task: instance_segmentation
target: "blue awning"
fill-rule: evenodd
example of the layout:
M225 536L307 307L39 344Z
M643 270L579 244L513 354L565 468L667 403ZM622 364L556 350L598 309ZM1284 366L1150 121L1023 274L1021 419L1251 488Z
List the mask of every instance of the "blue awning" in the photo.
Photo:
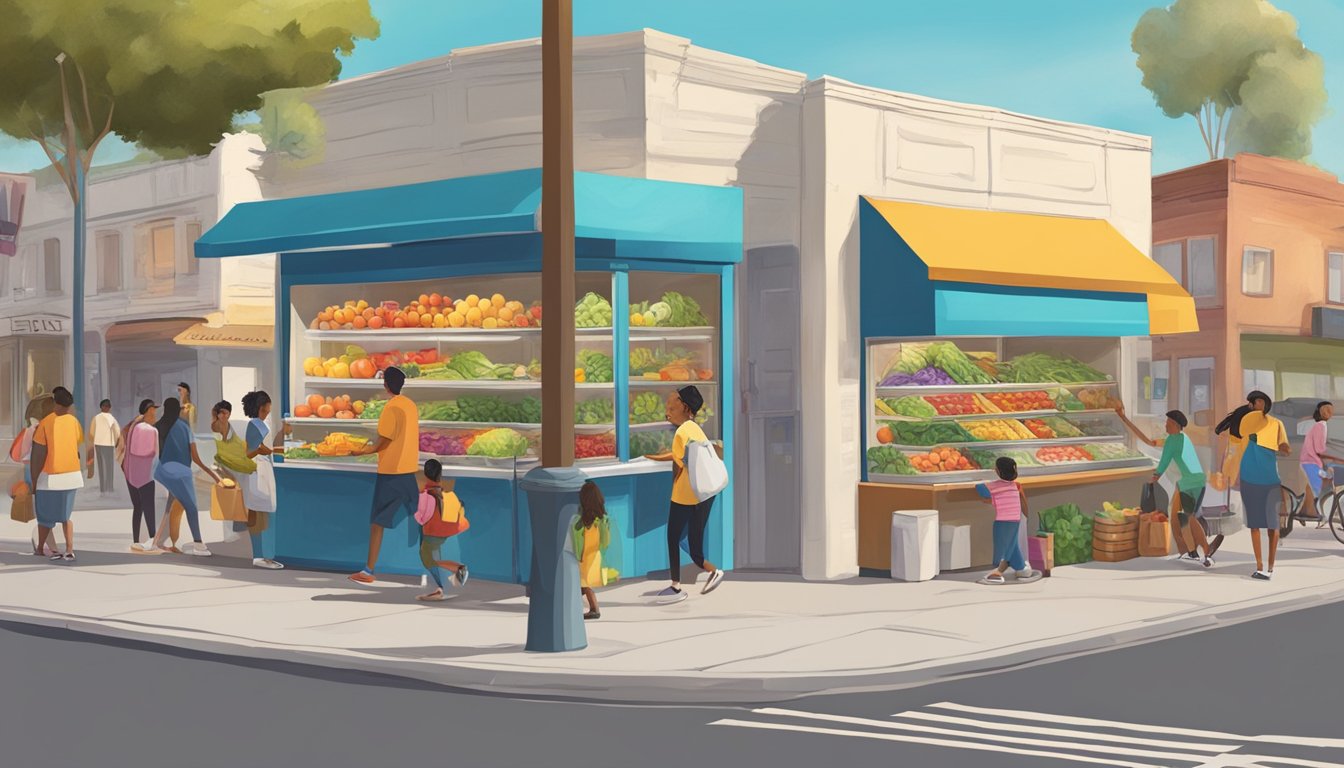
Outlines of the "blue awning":
M206 258L417 243L460 238L536 232L540 231L541 169L523 170L368 190L238 204L195 243L196 257ZM681 261L736 263L741 260L743 202L740 188L716 187L587 173L575 173L575 226L578 239L609 241L638 248L640 256Z

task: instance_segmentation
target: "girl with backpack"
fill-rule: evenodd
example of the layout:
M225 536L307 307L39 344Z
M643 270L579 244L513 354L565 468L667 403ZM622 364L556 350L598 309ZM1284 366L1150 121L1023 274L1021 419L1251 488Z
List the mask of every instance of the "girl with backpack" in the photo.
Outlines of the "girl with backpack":
M415 519L421 526L420 556L423 565L436 585L436 589L429 593L417 596L418 600L428 602L445 600L444 585L441 568L454 574L454 584L460 587L465 585L469 577L469 571L466 565L455 561L440 559L440 551L444 543L450 538L468 530L469 524L463 507L453 490L453 480L448 480L446 487L442 482L442 464L434 459L429 459L424 463L423 471L425 482L419 497Z

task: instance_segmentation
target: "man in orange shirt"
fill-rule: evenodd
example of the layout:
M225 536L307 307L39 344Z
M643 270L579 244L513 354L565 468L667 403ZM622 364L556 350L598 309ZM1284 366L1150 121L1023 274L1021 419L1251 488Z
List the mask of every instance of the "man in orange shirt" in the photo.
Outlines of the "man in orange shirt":
M57 387L52 391L56 410L44 418L35 429L31 457L31 473L39 535L38 552L43 551L52 528L61 524L66 542L66 554L52 554L51 560L74 561L72 514L77 490L83 486L83 474L81 470L81 447L84 437L78 418L72 414L73 397L65 387ZM89 455L88 465L92 465L93 456Z
M415 403L401 393L406 377L398 367L389 367L383 374L384 387L391 397L384 407L378 423L378 442L362 449L361 454L378 453L378 460L371 516L370 540L366 568L347 577L356 583L371 584L375 582L374 573L385 529L395 527L398 521L415 513L418 503L419 488L416 476L419 470L419 448L418 411Z

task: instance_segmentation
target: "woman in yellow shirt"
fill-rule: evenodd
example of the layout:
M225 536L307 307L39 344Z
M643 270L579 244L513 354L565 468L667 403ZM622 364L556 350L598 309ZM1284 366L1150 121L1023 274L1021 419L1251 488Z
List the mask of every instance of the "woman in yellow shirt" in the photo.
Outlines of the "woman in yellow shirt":
M1250 529L1257 569L1252 575L1253 579L1265 581L1272 579L1276 558L1279 535L1279 511L1283 498L1280 488L1281 481L1277 464L1279 456L1288 456L1290 452L1286 431L1281 421L1270 415L1272 400L1266 393L1253 391L1247 395L1247 403L1230 413L1215 429L1216 434L1228 433L1231 452L1223 472L1232 482L1238 482L1247 524ZM1267 569L1262 552L1260 530L1266 531L1269 545Z
M704 558L704 534L714 499L697 500L685 467L686 448L689 443L707 441L707 437L694 418L703 406L703 397L695 385L687 385L668 397L665 414L668 421L677 428L671 452L646 456L649 460L673 461L673 484L667 532L670 586L658 593L659 602L666 604L679 602L687 598L686 592L681 589L681 561L679 544L683 531L688 531L690 554L694 563L710 575L701 594L707 594L717 588L724 578L723 571Z

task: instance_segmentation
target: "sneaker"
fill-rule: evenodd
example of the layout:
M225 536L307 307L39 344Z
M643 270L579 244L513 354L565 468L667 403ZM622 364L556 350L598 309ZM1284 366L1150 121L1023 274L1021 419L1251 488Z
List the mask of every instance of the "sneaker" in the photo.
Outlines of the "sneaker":
M1205 557L1202 562L1203 568L1207 569L1211 568L1214 564L1214 560L1210 557Z
M253 566L259 568L273 570L279 570L284 568L284 565L272 560L264 558L255 558L251 561Z
M1200 559L1196 551L1191 551L1182 556L1192 561L1198 562Z
M455 576L455 582L458 587L464 587L469 578L469 571L467 566L464 564L457 569Z
M193 556L204 557L212 556L212 554L208 548L203 544L199 543L195 543L188 546L187 553Z
M158 551L152 543L144 543L136 542L131 545L131 551L137 553L152 553Z
M360 584L373 584L376 580L373 574L367 571L362 571L349 575L347 579Z
M1035 571L1029 567L1016 572L1016 577L1020 580L1027 580L1032 579L1037 575Z
M1253 573L1251 578L1257 580L1269 581L1271 578L1271 574L1268 572L1258 570L1254 573Z
M583 614L584 620L595 620L600 619L601 615L599 611L590 611Z
M49 560L54 562L63 560L63 555L59 553L53 553L49 558Z
M657 593L656 597L659 604L667 605L681 602L687 599L688 595L685 590L680 589L673 587L669 587Z
M717 569L710 574L705 586L702 590L702 594L707 594L711 592L719 586L723 580L725 575L722 569Z
M68 552L63 555L63 560L68 562L72 562L76 560L75 554L72 552Z

